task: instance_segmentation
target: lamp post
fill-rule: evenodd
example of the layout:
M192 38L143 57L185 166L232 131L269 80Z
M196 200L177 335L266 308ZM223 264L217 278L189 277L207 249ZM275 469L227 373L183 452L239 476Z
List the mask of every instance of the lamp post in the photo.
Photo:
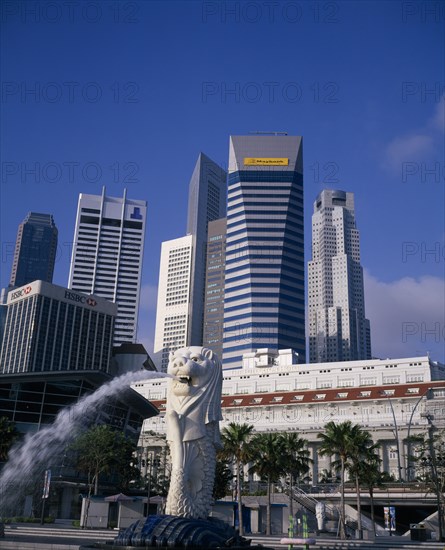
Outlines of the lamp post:
M427 397L429 393L432 388L430 386L418 399L415 404L411 413L408 425L407 434L407 446L406 469L406 473L407 481L411 481L411 463L410 456L411 458L410 438L410 434L412 423L414 416L414 414L418 406L424 397Z
M441 488L440 488L438 475L436 450L434 444L434 431L436 428L433 422L434 416L428 412L421 415L428 420L428 436L429 458L432 480L436 496L438 519L439 541L444 541L443 526L443 517L441 497Z
M146 449L146 464L147 486L147 516L149 516L150 503L151 485L152 462L152 458L151 453L149 455L148 446Z
M398 426L392 401L388 394L384 390L379 393L387 397L387 399L389 402L392 413L394 423L396 442L397 451L398 473L398 479L401 483L402 479L402 471L400 451L400 444L399 439Z

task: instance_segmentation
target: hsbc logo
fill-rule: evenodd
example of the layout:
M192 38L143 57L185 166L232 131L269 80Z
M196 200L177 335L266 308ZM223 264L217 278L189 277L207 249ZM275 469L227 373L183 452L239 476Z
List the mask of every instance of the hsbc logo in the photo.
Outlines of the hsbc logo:
M88 305L94 308L97 304L96 300L94 300L94 298L81 295L66 290L65 293L65 298L71 301Z
M32 288L31 286L27 286L27 287L21 289L13 292L11 294L11 300L14 300L23 296L25 296L29 294L32 290Z

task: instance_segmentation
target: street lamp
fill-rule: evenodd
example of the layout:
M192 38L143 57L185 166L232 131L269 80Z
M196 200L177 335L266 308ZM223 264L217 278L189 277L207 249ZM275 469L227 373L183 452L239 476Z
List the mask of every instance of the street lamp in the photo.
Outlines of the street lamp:
M429 393L432 388L430 386L418 399L415 404L411 413L408 425L407 434L407 448L406 467L406 471L407 481L411 481L411 454L410 439L410 435L411 427L415 411L420 403L424 397L427 397Z
M436 428L433 422L434 416L428 412L420 415L428 420L428 439L430 459L429 459L431 471L432 481L436 495L438 519L439 537L439 541L444 541L443 532L443 518L441 498L441 489L439 484L439 480L437 466L436 450L434 446L434 431Z
M396 442L397 451L398 473L398 479L401 483L402 479L402 471L400 451L400 446L398 430L398 426L391 398L390 398L388 392L387 394L385 390L381 390L379 394L386 396L389 402L394 422Z

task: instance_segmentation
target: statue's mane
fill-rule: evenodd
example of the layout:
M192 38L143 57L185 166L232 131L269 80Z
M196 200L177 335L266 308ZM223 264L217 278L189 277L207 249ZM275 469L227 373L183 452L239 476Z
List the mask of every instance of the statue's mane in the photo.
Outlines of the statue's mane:
M203 421L207 424L214 421L218 421L222 420L221 409L220 405L221 399L222 375L222 370L221 363L215 354L212 358L207 358L208 362L213 363L209 368L211 371L211 377L206 383L199 387L198 391L194 395L181 397L175 395L171 391L170 398L167 404L167 410L172 409L181 414L185 415L202 404L204 402L205 413ZM168 384L171 385L170 379Z

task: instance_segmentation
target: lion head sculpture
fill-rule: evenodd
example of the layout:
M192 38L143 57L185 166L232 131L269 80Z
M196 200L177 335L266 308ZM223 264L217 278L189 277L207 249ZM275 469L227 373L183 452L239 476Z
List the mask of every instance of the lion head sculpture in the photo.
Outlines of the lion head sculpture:
M167 373L174 377L168 381L166 414L167 418L167 439L172 440L173 436L170 432L168 419L174 411L183 421L184 427L182 435L184 441L203 437L205 433L205 425L214 422L218 422L222 419L221 410L222 370L221 364L216 354L212 350L196 346L182 348L170 353L169 362Z

